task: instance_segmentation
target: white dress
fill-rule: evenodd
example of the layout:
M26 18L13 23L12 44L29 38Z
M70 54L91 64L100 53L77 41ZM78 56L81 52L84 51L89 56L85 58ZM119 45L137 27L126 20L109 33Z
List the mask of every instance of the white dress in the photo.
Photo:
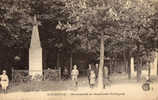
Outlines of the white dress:
M90 75L90 84L95 84L95 77L96 77L95 73L94 73Z
M72 80L77 80L78 74L79 76L79 71L77 69L73 69L71 73L72 76Z
M6 89L8 87L9 81L8 76L6 75L0 75L1 81L0 83L2 87L2 89Z

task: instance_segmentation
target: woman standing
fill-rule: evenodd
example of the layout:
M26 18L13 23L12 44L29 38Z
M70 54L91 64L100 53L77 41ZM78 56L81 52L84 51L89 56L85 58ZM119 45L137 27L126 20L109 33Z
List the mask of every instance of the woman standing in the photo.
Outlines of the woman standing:
M94 71L92 70L91 69L90 76L90 88L93 88L95 84L96 80L96 76Z

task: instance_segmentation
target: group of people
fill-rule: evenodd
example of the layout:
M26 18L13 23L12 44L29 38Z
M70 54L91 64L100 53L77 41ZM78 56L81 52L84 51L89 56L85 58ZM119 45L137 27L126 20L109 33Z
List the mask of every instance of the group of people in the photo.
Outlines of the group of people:
M98 64L96 64L95 68L93 65L89 64L88 67L87 71L88 81L91 89L92 88L96 85L95 84L98 76Z
M88 66L87 72L88 80L90 88L93 88L95 86L97 78L98 78L98 74L99 70L98 64L95 65L95 67L90 64ZM9 83L9 80L5 70L4 69L1 76L0 74L0 85L2 89L2 90L5 94L7 92L7 88ZM79 70L77 69L77 65L74 65L72 70L71 73L71 78L75 85L76 86L78 86L78 82ZM107 80L108 82L108 68L106 67L105 66L103 71L104 75L104 85L105 87ZM69 74L67 69L64 69L64 76L65 74L67 79L68 78L68 74Z
M94 88L95 85L98 77L99 67L98 63L97 65L96 63L95 68L94 65L89 64L88 67L87 72L88 80L90 88ZM72 71L71 70L71 75L72 81L74 81L76 87L78 84L78 80L79 70L78 70L76 65L74 65ZM109 74L108 67L106 66L104 66L103 73L103 77L104 89L107 84L109 80L109 77L108 72Z
M97 64L96 63L95 67L91 67L93 66L90 64L89 65L87 72L89 84L92 89L95 85L98 77L99 68L99 65ZM103 71L103 79L104 89L109 83L109 71L107 66L104 66Z

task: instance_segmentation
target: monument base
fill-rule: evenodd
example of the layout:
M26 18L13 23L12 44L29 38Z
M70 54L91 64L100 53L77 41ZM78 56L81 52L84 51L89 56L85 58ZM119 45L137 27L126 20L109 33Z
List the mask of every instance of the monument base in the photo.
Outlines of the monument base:
M29 75L31 75L33 80L41 80L43 75L42 60L42 48L35 48L37 49L33 48L30 48L29 53Z
M43 76L42 72L43 74L42 70L30 70L29 72L30 73L28 74L32 76L32 80L42 80Z

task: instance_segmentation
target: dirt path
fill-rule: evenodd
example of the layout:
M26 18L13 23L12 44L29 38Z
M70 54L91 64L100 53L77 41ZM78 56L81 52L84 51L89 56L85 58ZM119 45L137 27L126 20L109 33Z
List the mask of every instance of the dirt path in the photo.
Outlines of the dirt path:
M94 88L96 89L91 89L87 87L80 87L76 90L72 90L58 91L49 91L27 92L16 92L5 94L0 94L0 100L54 100L71 99L77 100L79 99L83 99L85 100L85 97L89 99L96 100L96 98L100 99L101 100L105 99L108 100L131 100L129 99L136 100L158 100L158 85L157 83L153 84L153 90L146 92L141 89L141 84L135 84L128 83L124 84L115 84L110 87L106 88L108 89L101 90Z
M152 86L153 86L153 89L150 91L143 91L141 87L143 82L137 83L136 80L130 80L126 79L118 80L118 78L114 79L112 79L112 84L105 89L101 90L96 88L92 89L89 88L87 77L82 77L80 78L79 79L79 84L78 88L74 88L74 86L71 80L61 81L45 81L37 82L25 83L17 85L12 87L8 90L8 94L4 94L0 93L0 100L59 100L68 99L76 100L81 99L86 100L85 98L89 99L96 100L96 98L100 100L132 100L158 100L158 82L154 82Z

